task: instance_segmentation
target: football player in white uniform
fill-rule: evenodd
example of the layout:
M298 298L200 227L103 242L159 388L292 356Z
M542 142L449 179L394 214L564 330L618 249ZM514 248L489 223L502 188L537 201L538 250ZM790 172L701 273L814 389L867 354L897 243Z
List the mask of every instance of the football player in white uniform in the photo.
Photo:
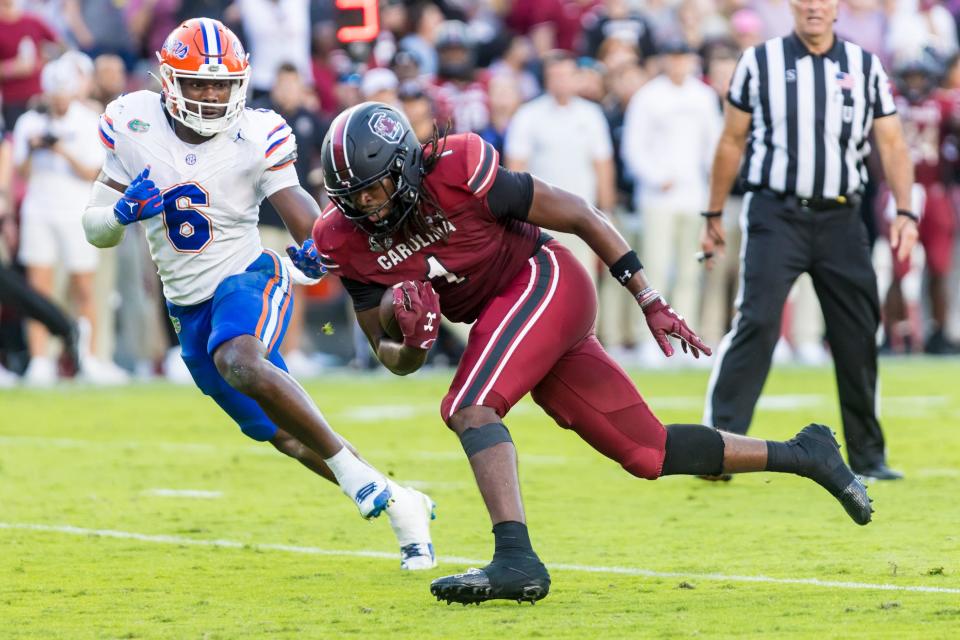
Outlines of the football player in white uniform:
M276 254L262 248L257 226L260 201L268 197L301 247L288 250L300 263L316 254L309 236L320 207L300 186L292 164L296 161L296 140L284 119L272 111L245 109L245 97L250 71L246 53L237 37L219 21L200 18L185 21L172 32L159 53L161 92L140 91L124 95L109 104L101 117L99 136L108 154L83 217L87 239L99 248L118 244L127 224L142 223L164 287L170 318L178 334L183 357L198 387L219 404L251 439L268 442L322 477L339 484L344 493L354 499L363 517L372 518L386 511L400 544L402 569L425 569L436 565L429 529L434 505L429 497L413 489L400 487L360 459L353 448L329 426L304 389L288 374L279 350L288 321L293 292L289 267ZM314 260L315 269L307 276L320 278L324 269Z

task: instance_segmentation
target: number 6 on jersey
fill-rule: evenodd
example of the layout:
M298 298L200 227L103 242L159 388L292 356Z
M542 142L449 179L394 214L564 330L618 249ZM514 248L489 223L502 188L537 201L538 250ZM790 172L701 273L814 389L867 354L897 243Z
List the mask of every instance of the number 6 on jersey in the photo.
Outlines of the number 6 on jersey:
M168 239L178 252L191 253L200 253L207 247L212 239L212 225L210 219L198 210L209 205L209 194L195 183L184 183L172 187L163 192L164 206L163 218Z

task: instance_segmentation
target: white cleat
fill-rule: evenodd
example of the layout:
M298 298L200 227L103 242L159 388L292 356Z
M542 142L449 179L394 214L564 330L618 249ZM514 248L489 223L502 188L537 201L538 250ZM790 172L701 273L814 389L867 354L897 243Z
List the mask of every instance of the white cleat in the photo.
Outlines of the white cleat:
M388 507L394 502L391 488L385 480L378 480L364 485L352 495L362 517L369 520L376 518Z
M404 487L391 483L394 488L394 502L386 511L400 546L402 570L426 570L437 566L436 557L430 534L430 523L435 517L435 504L429 496L415 489Z

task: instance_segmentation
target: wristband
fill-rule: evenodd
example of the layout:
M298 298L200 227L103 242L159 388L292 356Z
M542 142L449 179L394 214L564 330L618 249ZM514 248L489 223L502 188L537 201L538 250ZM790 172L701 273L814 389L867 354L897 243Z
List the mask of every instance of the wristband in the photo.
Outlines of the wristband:
M722 211L712 210L714 211L704 211L699 214L706 219L722 217L723 213Z
M899 216L904 216L910 219L915 223L919 223L919 216L916 214L908 210L898 209L896 214Z
M622 256L612 265L608 268L611 274L621 285L626 286L630 279L637 273L644 268L635 251L631 250Z
M656 300L660 298L660 293L652 287L648 286L639 292L634 296L639 305L643 309Z

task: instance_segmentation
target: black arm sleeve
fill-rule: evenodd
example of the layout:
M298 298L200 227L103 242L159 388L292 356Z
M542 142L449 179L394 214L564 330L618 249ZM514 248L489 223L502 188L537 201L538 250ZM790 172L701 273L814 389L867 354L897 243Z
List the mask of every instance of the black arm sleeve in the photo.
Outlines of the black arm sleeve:
M370 283L366 283L344 277L341 277L341 282L353 301L354 308L356 312L362 312L379 306L382 297L387 288L383 286Z
M486 196L488 205L494 216L499 219L509 217L525 221L528 215L533 200L533 180L531 174L524 172L512 172L500 166L496 177Z

